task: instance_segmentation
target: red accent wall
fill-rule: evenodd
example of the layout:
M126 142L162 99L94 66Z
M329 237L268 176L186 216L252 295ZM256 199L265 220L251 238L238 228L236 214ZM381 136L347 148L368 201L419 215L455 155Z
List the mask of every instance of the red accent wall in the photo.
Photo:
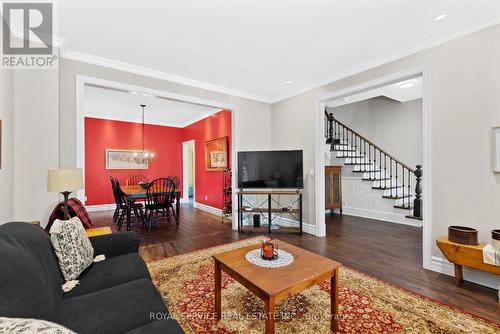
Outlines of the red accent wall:
M181 188L182 186L182 142L193 139L195 140L195 197L197 202L218 208L222 208L222 172L209 172L205 171L204 147L205 141L227 136L231 146L231 112L224 110L184 128L179 128L154 125L145 125L145 147L155 153L155 159L146 170L130 170L106 169L105 156L106 149L141 149L141 124L92 118L85 118L85 190L87 198L86 205L114 204L109 177L115 175L123 185L130 175L142 174L151 179L173 175L179 176ZM231 164L231 149L229 145L229 160Z
M156 157L147 170L136 170L106 169L105 153L106 149L141 149L141 124L136 123L90 118L85 118L85 191L87 198L86 205L109 204L114 202L109 177L115 175L123 185L130 175L144 175L149 179L174 175L182 176L182 147L183 129L179 128L154 125L145 125L145 147L155 153Z
M217 113L184 128L184 141L195 139L195 198L196 202L220 209L223 207L222 201L223 179L223 172L211 171L206 171L205 160L205 141L228 136L228 157L229 167L231 167L231 153L232 149L231 144L231 111L224 110Z

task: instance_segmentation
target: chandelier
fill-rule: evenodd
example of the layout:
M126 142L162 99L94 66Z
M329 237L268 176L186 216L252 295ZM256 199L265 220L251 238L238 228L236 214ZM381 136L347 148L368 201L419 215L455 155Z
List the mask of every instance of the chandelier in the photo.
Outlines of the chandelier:
M144 104L139 105L142 109L142 151L134 153L134 158L137 164L146 164L150 162L154 157L154 153L149 151L145 149L144 142L144 127L145 129L144 114L145 110L143 109L147 106Z

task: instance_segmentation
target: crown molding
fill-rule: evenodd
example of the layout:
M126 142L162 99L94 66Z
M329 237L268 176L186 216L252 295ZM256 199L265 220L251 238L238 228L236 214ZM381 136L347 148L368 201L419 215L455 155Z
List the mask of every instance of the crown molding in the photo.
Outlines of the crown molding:
M192 79L135 65L98 56L72 51L67 48L67 42L64 38L56 37L54 45L59 46L61 58L73 60L126 72L168 81L207 90L239 97L266 103L273 104L346 78L386 64L409 56L456 39L490 27L495 25L500 24L500 14L496 14L482 20L480 20L451 32L398 51L377 58L364 63L336 73L321 80L316 83L294 92L277 97L271 97L258 95L213 84Z
M200 121L224 110L225 109L218 109L220 110L216 110L210 111L210 112L195 118L194 118L189 121L182 124L181 125L181 126L179 127L184 128L195 123Z
M284 95L277 98L272 98L270 103L273 104L301 94L352 76L372 69L409 56L417 53L445 43L485 29L491 27L500 23L500 14L496 14L486 19L480 20L451 32L398 51L372 60L337 73L322 80L315 84L311 85L306 88L301 89L293 93Z
M213 115L224 110L225 109L216 109L209 112L199 116L195 117L188 121L183 123L177 123L158 121L154 121L148 120L144 121L144 124L151 125L170 127L179 128L184 128L195 123L200 121ZM107 115L102 115L97 113L93 113L84 113L84 117L107 120L117 121L131 123L135 123L140 124L140 122L136 120L135 121Z
M136 121L124 119L122 118L104 115L95 114L89 113L85 113L83 118L90 118L104 120L108 120L122 122L137 124L141 124L141 122L136 120ZM144 124L149 125L161 126L168 127L178 128L182 128L185 126L182 124L180 124L165 122L145 121Z
M207 90L262 102L267 103L271 102L270 98L213 84L200 81L176 75L147 68L127 63L106 58L78 52L72 51L67 48L67 44L65 40L61 38L57 39L63 43L60 43L60 57L63 58L95 65L144 76L172 82Z

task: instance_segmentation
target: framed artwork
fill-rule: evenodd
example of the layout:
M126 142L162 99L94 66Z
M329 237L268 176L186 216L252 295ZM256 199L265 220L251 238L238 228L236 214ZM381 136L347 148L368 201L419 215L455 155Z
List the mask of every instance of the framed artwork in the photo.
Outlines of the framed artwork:
M500 126L493 128L493 143L494 148L493 165L493 171L496 173L500 173Z
M205 142L205 153L206 171L224 171L224 169L228 167L228 137L219 138Z
M143 152L140 150L130 150L110 149L106 149L106 169L148 169L148 161L143 162L135 158Z

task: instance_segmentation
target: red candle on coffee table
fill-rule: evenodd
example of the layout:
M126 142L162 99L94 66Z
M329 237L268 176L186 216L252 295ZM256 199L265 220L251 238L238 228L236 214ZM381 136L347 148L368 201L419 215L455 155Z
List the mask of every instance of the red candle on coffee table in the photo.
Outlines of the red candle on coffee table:
M274 244L270 242L266 242L265 244L264 242L262 248L263 252L263 256L268 259L272 259L274 256Z

